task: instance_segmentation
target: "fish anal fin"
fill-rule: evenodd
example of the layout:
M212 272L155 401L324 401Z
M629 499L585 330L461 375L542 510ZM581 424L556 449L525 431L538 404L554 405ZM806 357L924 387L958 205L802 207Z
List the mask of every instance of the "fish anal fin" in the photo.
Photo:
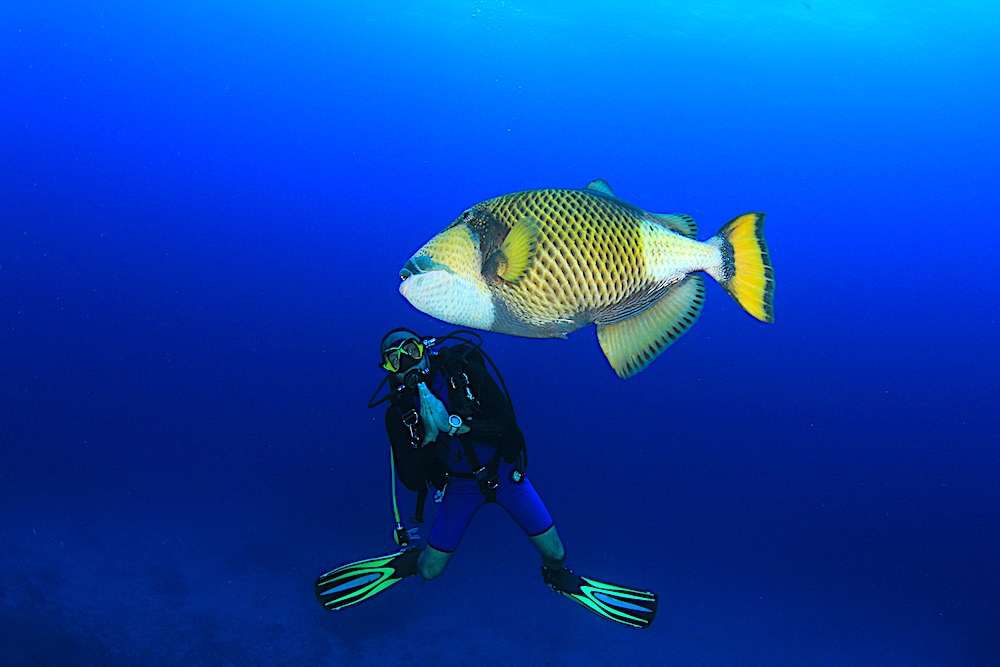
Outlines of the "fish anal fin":
M597 322L598 339L605 355L619 377L626 379L645 369L654 359L688 330L697 319L704 303L705 294L703 278L700 274L689 274L668 288L663 296L647 308L633 316L604 323Z
M536 255L541 232L540 223L535 217L525 216L515 223L498 249L495 258L491 258L496 264L496 274L503 280L510 283L515 283L523 277L532 266Z
M584 189L593 191L617 199L619 199L608 183L603 179L597 179L590 182Z

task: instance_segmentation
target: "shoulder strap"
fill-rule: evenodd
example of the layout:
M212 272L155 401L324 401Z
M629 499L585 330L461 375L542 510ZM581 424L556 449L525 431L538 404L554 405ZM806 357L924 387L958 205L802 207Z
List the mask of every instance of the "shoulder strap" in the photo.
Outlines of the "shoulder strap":
M455 345L441 351L441 363L445 373L452 409L455 413L464 418L476 416L479 412L479 401L470 382L469 376L465 371L469 358L480 358L474 347L467 345Z
M418 447L421 438L423 434L421 434L419 413L413 405L411 400L410 404L405 404L401 394L392 392L389 397L390 404L397 412L402 423L409 431L410 446L414 448Z

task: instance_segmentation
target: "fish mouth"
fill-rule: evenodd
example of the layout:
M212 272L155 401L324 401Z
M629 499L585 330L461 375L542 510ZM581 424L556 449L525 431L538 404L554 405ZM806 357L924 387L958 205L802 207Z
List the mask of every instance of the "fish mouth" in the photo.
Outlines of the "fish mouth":
M429 257L425 256L418 256L409 259L399 273L401 281L405 281L409 278L418 275L434 270L442 266L434 261Z

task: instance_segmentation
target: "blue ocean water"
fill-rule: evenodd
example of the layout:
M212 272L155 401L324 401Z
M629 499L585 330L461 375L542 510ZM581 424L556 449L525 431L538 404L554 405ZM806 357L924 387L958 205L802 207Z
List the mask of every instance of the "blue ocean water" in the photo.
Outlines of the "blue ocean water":
M995 216L998 206L1000 11L995 3L801 0L618 3L500 0L403 3L35 1L0 6L0 665L454 665L486 660L529 665L1000 665L1000 428ZM624 382L610 371L591 327L560 341L484 336L511 390L529 447L531 477L547 502L577 572L658 591L662 605L653 627L641 632L607 623L545 590L533 548L501 510L480 511L444 577L422 586L408 580L360 606L330 614L313 599L312 580L334 565L392 550L388 455L381 411L364 407L381 376L375 365L380 335L398 324L437 335L454 328L415 311L397 292L398 269L411 253L471 204L509 191L577 186L606 178L620 197L649 210L693 214L705 238L736 214L763 210L777 284L773 326L751 319L713 283L700 322L647 370Z

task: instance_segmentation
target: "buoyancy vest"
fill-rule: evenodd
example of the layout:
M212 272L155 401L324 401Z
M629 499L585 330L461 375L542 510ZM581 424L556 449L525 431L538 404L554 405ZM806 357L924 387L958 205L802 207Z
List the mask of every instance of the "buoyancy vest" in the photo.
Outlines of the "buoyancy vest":
M439 373L443 374L446 396L438 396L445 399L450 412L459 416L464 420L475 419L481 412L480 401L466 371L470 362L480 364L485 371L485 363L482 353L473 345L461 344L438 349L431 361L428 382L440 388L435 376ZM497 469L501 455L501 447L491 445L494 453L484 463L477 452L475 439L471 432L458 436L470 473L448 470L447 475L453 477L476 479L488 501L494 500L497 487ZM393 392L390 400L397 411L403 424L408 430L411 447L419 448L424 435L424 427L412 392ZM524 442L518 431L517 452L509 452L505 458L512 458L518 468L523 472L526 462ZM422 509L427 489L418 492L418 508L415 518L422 518ZM424 486L430 484L428 479Z

